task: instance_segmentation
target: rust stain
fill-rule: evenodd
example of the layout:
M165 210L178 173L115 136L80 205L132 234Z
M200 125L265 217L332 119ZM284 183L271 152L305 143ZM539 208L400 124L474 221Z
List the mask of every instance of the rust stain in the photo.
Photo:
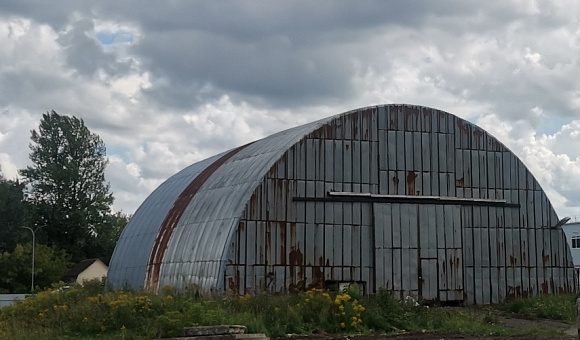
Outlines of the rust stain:
M163 221L154 243L148 262L145 284L145 289L154 292L158 290L159 275L161 264L171 236L184 211L198 191L201 187L214 172L229 159L243 149L253 143L249 143L232 150L214 162L197 175L195 179L189 184L176 200Z
M295 292L304 290L305 286L303 261L304 257L301 251L296 246L292 246L289 254L290 270L290 279L289 292ZM298 269L297 273L294 271L297 267Z
M544 281L541 285L541 292L544 294L549 294L549 286L547 281Z
M406 178L407 186L407 195L414 195L415 193L415 179L416 179L418 175L414 172L413 171L409 171Z
M461 178L456 180L457 184L456 182L456 186L461 188L464 187L464 179L463 177Z
M286 266L286 258L287 260L286 253L286 229L284 225L280 225L279 234L280 232L280 241L281 257L280 261L282 265Z
M393 130L397 130L398 128L398 117L397 112L394 112L389 114L389 128Z
M508 285L508 290L506 296L506 300L509 301L513 300L518 297L522 295L522 293L521 286L512 286Z
M232 293L239 294L239 289L240 275L240 271L238 270L237 269L235 278L229 277L228 280L228 288Z
M545 254L545 252L546 251L542 250L542 255L543 263L544 267L549 266L550 262L550 256L549 254Z
M456 121L458 122L456 124L460 131L466 134L469 134L469 127L464 120L458 118Z
M510 260L509 258L510 266L512 267L516 267L517 265L517 258L512 255L510 255Z
M403 107L403 112L405 117L404 128L406 130L416 130L419 125L420 109L414 107L404 106Z
M312 269L312 273L313 277L312 278L312 282L308 287L308 289L316 288L320 289L324 289L325 285L324 274L322 270L322 267L317 266L313 266Z
M271 236L272 238L271 227L271 223L269 220L266 224L266 247L265 254L266 252L265 261L265 265L267 265L271 262L269 261L272 257L272 241Z
M358 140L359 132L359 128L358 124L359 120L359 111L357 111L350 115L346 117L352 122L352 139L356 140L357 138Z

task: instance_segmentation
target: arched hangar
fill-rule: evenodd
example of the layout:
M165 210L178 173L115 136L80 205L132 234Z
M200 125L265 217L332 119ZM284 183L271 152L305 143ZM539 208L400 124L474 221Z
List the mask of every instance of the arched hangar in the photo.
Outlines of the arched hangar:
M303 290L313 287L335 287L343 283L356 282L363 291L371 294L383 286L399 297L412 296L423 300L460 301L470 304L496 303L512 297L576 291L572 259L556 213L542 188L521 161L499 141L480 128L451 114L431 108L406 105L384 105L358 109L287 130L225 152L194 164L174 175L156 189L137 210L119 239L110 264L108 284L113 287L127 286L157 291L167 284L182 290L193 283L205 290L227 290L242 294L261 291L280 292Z

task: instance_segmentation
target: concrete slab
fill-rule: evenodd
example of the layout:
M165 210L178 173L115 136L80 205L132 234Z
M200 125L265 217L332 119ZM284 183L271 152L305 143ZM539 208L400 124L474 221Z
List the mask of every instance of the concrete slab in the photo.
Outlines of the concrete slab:
M211 326L206 326L184 327L183 330L183 336L207 336L218 335L237 334L241 334L245 333L246 327L241 325L215 325Z

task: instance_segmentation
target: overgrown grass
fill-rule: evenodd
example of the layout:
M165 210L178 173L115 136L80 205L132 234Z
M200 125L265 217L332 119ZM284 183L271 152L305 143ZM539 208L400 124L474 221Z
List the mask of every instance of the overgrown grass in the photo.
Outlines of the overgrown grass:
M569 294L567 295L546 295L534 297L526 299L519 299L500 305L496 306L497 309L503 311L533 318L542 318L565 321L571 323L576 320L576 302L577 296Z
M160 332L167 337L180 335L182 327L197 325L240 324L248 327L248 332L266 333L271 337L282 337L288 334L338 333L349 334L387 333L403 331L453 333L472 335L547 334L539 330L514 330L500 326L492 317L483 317L464 308L431 308L397 301L386 291L382 290L371 298L360 298L356 288L336 295L316 288L300 294L276 296L266 294L239 296L220 294L202 298L194 288L178 294L170 287L164 288L161 294L157 295L128 291L105 291L100 283L94 282L83 287L76 286L66 290L55 287L0 310L0 339L43 339L47 338L64 339L152 339ZM556 334L548 331L548 335Z

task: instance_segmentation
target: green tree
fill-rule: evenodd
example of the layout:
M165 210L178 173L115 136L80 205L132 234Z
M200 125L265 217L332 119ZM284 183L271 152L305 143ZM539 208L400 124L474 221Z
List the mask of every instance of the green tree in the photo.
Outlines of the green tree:
M113 200L109 185L105 180L105 168L108 162L105 145L98 135L94 134L85 126L84 121L75 117L60 115L53 111L43 115L37 130L31 130L30 158L33 164L20 172L25 178L24 183L30 185L31 190L28 199L31 205L30 214L31 218L30 227L45 226L40 232L40 240L64 249L71 255L74 263L86 258L97 257L103 255L94 252L98 243L99 233L104 233Z
M31 276L31 263L32 247L30 243L22 245L17 244L12 252L4 252L0 254L0 274L0 293L25 293L30 292ZM70 256L60 249L39 244L35 244L35 287L45 288L60 281L62 276L73 266L70 260Z
M0 253L8 250L12 250L16 243L19 232L18 227L22 225L23 211L23 201L22 203L24 184L17 181L9 180L5 179L0 171Z
M89 251L93 254L98 254L98 256L93 256L100 258L104 263L108 265L117 241L128 222L129 217L121 212L116 212L118 213L106 215L103 223L96 227L96 232L98 236L91 245L92 249Z

